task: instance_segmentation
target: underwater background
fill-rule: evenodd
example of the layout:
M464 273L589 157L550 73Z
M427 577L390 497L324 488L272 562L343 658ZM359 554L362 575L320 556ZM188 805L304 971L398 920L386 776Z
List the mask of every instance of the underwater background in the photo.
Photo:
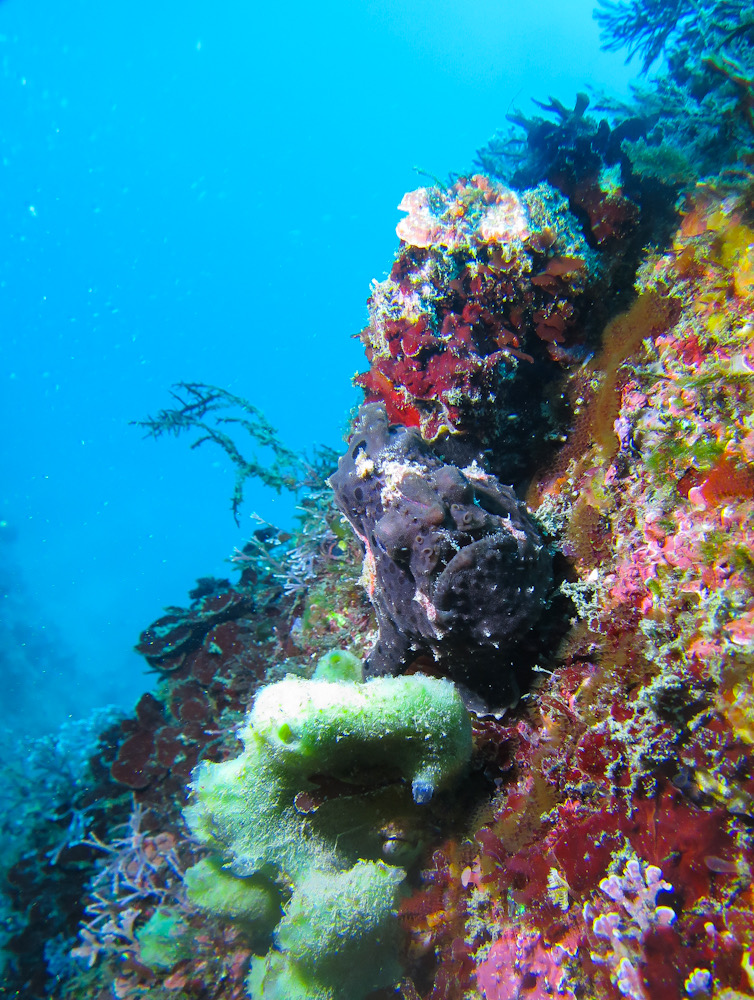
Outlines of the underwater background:
M271 5L137 4L109 7L8 0L0 6L3 93L2 142L2 413L4 425L2 490L3 666L11 723L41 733L102 703L127 708L144 687L143 666L131 650L140 629L165 605L181 602L197 575L228 573L224 561L251 531L250 511L288 528L294 503L262 488L250 495L238 531L227 511L228 461L210 448L192 455L180 445L146 443L131 422L169 403L168 387L181 380L207 382L245 396L262 410L290 448L340 447L349 410L360 398L349 382L364 356L355 335L365 323L369 281L383 277L396 245L397 203L419 180L415 166L440 176L469 167L475 152L514 106L529 107L529 96L569 98L587 82L624 95L631 72L620 55L601 53L589 2L541 3L525 14L506 0L478 4L388 3Z
M0 741L0 996L15 1000L622 1000L754 998L754 18L745 0L624 0L534 5L389 2L257 10L250 7L39 5L0 0L2 62L3 418L0 669L4 685Z

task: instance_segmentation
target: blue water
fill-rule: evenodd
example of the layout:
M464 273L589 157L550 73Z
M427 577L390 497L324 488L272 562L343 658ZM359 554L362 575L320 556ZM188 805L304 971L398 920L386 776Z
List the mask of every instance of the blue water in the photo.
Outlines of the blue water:
M381 0L272 4L71 0L3 0L0 4L1 115L0 120L0 419L3 430L0 488L0 656L7 724L38 733L110 701L127 708L149 682L131 645L166 604L182 604L197 575L230 575L225 559L253 528L252 511L282 526L291 522L291 499L251 486L238 530L227 508L233 473L222 452L188 449L189 441L146 441L128 422L169 405L168 386L181 379L213 383L252 400L296 450L320 442L339 448L349 408L359 400L349 378L364 365L357 333L365 323L369 281L383 276L391 264L400 196L423 182L414 166L440 176L469 168L474 154L514 106L531 112L530 97L556 96L569 105L586 82L621 95L633 73L617 54L600 53L591 0L543 0L527 5L504 0Z

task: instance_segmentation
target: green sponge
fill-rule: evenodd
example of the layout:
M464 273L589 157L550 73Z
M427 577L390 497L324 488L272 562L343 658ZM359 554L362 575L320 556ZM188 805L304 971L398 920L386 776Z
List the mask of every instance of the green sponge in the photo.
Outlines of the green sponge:
M198 862L185 873L184 881L189 901L194 905L220 915L243 920L260 934L269 933L279 921L281 914L280 895L275 886L263 877L238 878L224 869L219 859L214 855Z
M437 790L450 784L465 768L471 755L471 726L467 712L452 682L418 674L404 677L374 679L364 683L338 683L321 680L304 680L290 676L259 691L247 723L240 733L246 749L236 760L199 765L194 783L195 803L185 811L192 834L225 858L234 874L246 876L259 872L282 876L291 883L314 867L339 869L353 862L339 853L333 838L316 836L316 822L309 824L293 802L298 793L316 787L309 779L314 775L326 775L346 783L361 784L365 774L397 776L410 784L414 803L425 804Z
M358 1000L374 990L395 983L402 974L396 958L398 947L398 924L395 918L396 901L403 871L381 862L358 861L349 871L337 873L314 872L300 882L276 934L277 944L281 950L253 960L247 986L252 1000L334 1000L341 997Z
M314 673L314 679L333 681L349 681L358 682L363 681L363 662L348 651L338 650L331 650L320 658Z
M235 887L227 880L249 880L248 885L277 883L288 903L275 933L276 951L254 961L248 983L253 1000L359 1000L375 988L392 985L400 974L395 961L397 925L394 915L404 871L380 860L397 824L402 829L420 824L426 802L462 775L471 755L471 728L468 714L452 682L419 675L361 681L324 679L355 675L360 663L346 653L325 656L311 681L290 676L261 690L240 735L246 749L236 759L219 763L203 762L194 774L194 804L185 811L192 833L219 858L187 873L187 882L210 909L225 915L244 910L247 887Z
M261 690L256 700L246 729L240 733L249 750L253 743L263 761L288 784L297 782L315 772L345 774L361 763L380 764L397 769L403 778L411 782L414 800L422 803L430 800L434 791L450 783L468 763L471 750L471 729L468 715L452 682L418 674L404 677L374 679L365 683L339 683L317 680L308 681L291 677Z

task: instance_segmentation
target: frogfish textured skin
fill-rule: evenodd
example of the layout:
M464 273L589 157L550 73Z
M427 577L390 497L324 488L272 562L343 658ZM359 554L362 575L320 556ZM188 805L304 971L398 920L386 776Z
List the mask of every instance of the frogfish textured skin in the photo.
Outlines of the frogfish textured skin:
M490 670L495 671L496 652L505 650L537 623L552 585L552 559L524 505L509 488L474 464L462 470L439 459L416 429L390 424L383 404L367 404L361 408L355 432L330 481L338 504L365 546L364 580L377 614L380 635L367 663L370 674L398 673L420 655L429 655L457 682L474 690L481 675L486 677L482 687L489 688ZM505 669L503 656L496 669Z

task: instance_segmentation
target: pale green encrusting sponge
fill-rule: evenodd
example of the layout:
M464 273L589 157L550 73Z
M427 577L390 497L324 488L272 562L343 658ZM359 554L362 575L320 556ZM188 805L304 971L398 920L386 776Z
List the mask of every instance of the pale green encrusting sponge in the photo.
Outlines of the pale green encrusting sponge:
M253 959L247 984L250 996L258 1000L324 1000L361 998L373 990L394 984L402 974L397 958L399 925L395 918L396 898L404 874L401 869L379 862L359 861L345 872L313 872L299 883L276 933L276 942L280 951L270 951L266 956Z
M194 775L195 802L185 813L194 836L213 850L215 860L201 870L203 898L214 898L207 881L214 869L222 879L254 877L254 882L281 888L287 903L274 935L277 950L254 960L247 987L253 1000L359 1000L378 987L392 985L401 974L395 960L397 927L395 912L404 871L381 860L380 831L396 818L421 823L422 805L461 775L471 755L471 728L468 714L452 682L420 675L374 679L367 682L325 680L322 676L354 676L358 662L347 654L329 653L311 681L290 676L261 690L240 736L246 748L238 758L218 764L203 763ZM217 903L207 908L223 912Z
M279 921L281 914L279 893L267 880L255 876L240 878L225 870L216 855L199 861L185 873L184 882L189 902L195 905L221 915L238 919L249 924L259 934L269 933Z

